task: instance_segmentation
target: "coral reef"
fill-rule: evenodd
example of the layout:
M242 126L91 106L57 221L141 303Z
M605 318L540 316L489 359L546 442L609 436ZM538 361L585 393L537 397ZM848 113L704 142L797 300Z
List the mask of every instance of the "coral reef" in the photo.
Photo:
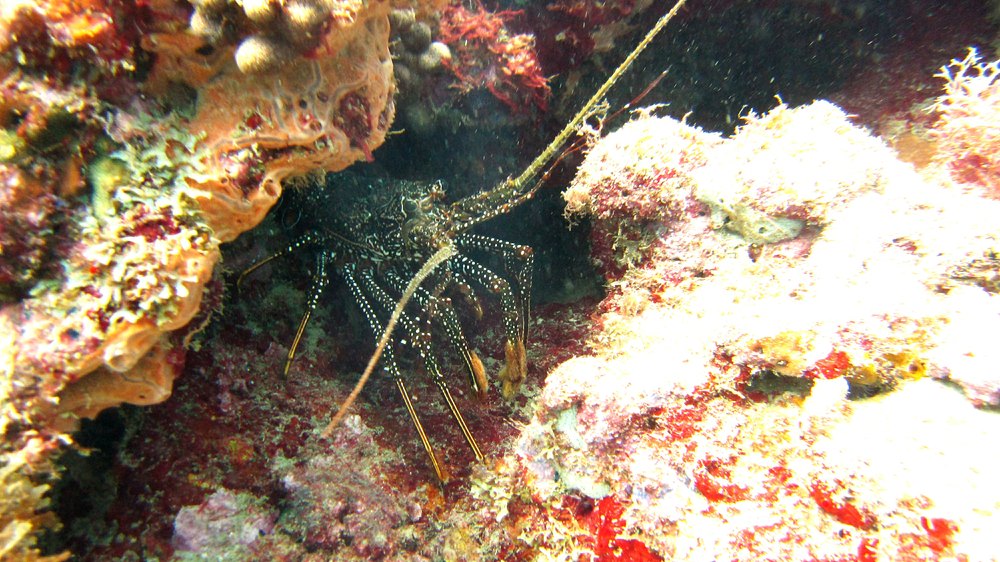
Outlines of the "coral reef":
M974 194L924 180L829 102L818 102L793 110L782 105L761 117L751 115L733 137L721 140L675 120L644 115L597 143L567 194L571 210L595 215L595 241L612 240L612 248L627 245L639 219L645 232L643 255L618 279L605 303L593 355L568 360L548 376L533 422L522 434L519 447L525 482L547 510L564 510L566 493L624 504L624 532L661 556L686 559L699 550L724 559L758 556L781 559L991 557L990 519L1000 504L1000 490L985 477L1000 460L977 445L1000 424L994 413L973 406L1000 404L991 345L972 331L995 326L1000 311L992 293L954 271L983 270L1000 237L993 219L1000 207ZM745 224L751 219L766 227L781 219L798 220L798 228L770 238ZM958 383L966 393L968 403L933 378ZM663 159L659 166L644 160L658 146ZM926 429L939 423L960 441ZM541 533L549 552L566 548ZM909 466L912 477L898 482L898 466ZM664 199L663 176L675 187ZM602 264L606 245L594 244ZM889 419L907 420L903 425L881 423ZM611 280L616 268L601 267Z
M136 365L155 356L174 365L165 334L184 327L199 309L202 293L218 258L218 245L257 224L279 195L283 178L315 169L339 169L369 154L380 143L392 117L386 5L377 4L362 12L357 6L325 7L329 22L314 39L323 56L296 57L274 72L248 79L231 62L225 44L206 52L194 35L169 18L145 22L153 29L138 40L145 50L156 55L146 82L135 85L162 96L160 104L109 105L113 100L88 94L86 77L67 74L68 87L42 83L31 89L30 68L8 70L4 113L11 128L5 129L5 236L32 233L4 246L4 270L31 295L18 301L17 376L41 379L48 400L67 383L74 383L100 367L134 380L157 381L160 392L90 382L87 386L118 390L120 396L97 400L89 388L86 407L77 400L65 401L58 411L86 415L122 401L146 403L167 397L173 376L141 374L164 369ZM5 13L7 30L16 29L32 18L61 16L46 5L24 5ZM185 84L197 93L191 112L174 108L176 84ZM50 264L62 263L39 280L42 253ZM26 41L11 46L10 58L35 46ZM32 170L48 184L28 181L23 170ZM33 148L44 147L61 142L41 156Z
M164 0L153 5L115 0L72 1L20 0L0 8L0 270L5 328L1 369L8 374L9 391L4 394L6 447L15 455L26 435L35 435L55 448L82 418L122 403L149 405L166 399L183 367L186 345L202 323L195 322L220 255L218 246L256 225L279 197L284 179L318 169L338 170L370 155L381 143L393 117L393 87L388 47L388 2L290 2L270 19L260 16L271 4L200 2L189 21L190 7L181 0ZM248 42L279 39L294 47L278 62L246 55ZM205 33L203 27L225 20L227 28L219 35ZM17 466L18 471L41 467L40 461ZM245 11L243 21L231 16L236 7Z
M1000 137L992 124L998 121L996 113L1000 107L1000 69L997 61L987 63L982 61L976 49L970 48L964 59L953 59L937 76L945 80L944 94L938 98L932 109L940 116L930 132L931 138L937 141L937 159L939 163L945 165L956 181L984 187L991 197L1000 198L1000 162L997 155L1000 144Z
M775 332L762 317L757 331L724 337L720 330L715 339L722 351L752 370L768 369L787 376L833 378L843 375L860 384L889 384L901 378L931 375L964 383L974 401L996 405L998 385L974 383L976 373L989 373L954 357L939 365L929 361L929 356L944 358L943 347L961 334L984 319L973 320L968 313L990 305L988 256L993 255L998 235L988 217L997 210L974 195L929 184L898 161L883 143L847 122L846 116L826 101L795 109L780 106L761 118L751 116L732 138L721 141L668 118L643 118L627 125L599 144L567 193L571 210L586 209L601 219L594 231L596 258L603 261L603 248L635 247L635 224L645 209L623 206L616 194L636 189L632 158L608 155L641 154L652 136L648 131L661 128L660 135L674 135L660 173L674 180L673 199L662 202L663 218L648 224L635 265L623 276L615 276L621 257L606 272L616 290L606 305L627 313L642 312L649 302L668 302L669 290L691 290L724 279L768 275L777 261L790 270L754 295L763 308L747 308L755 314L787 312L793 324ZM676 154L704 154L700 165L678 168ZM851 303L842 315L831 317L823 302ZM648 194L631 200L662 197L662 186L648 181ZM728 264L727 256L737 252L744 264ZM789 160L777 163L771 159L778 155ZM780 297L785 293L796 295L791 301ZM778 230L783 222L796 228Z
M227 343L195 353L189 403L158 406L156 434L166 436L136 444L133 479L167 478L161 491L141 491L144 535L130 536L100 552L120 552L135 541L162 541L162 528L219 494L256 496L248 521L267 521L277 504L286 508L256 540L238 547L259 556L294 557L305 550L345 559L431 558L646 560L681 559L992 559L1000 492L992 478L1000 459L987 444L1000 423L992 408L1000 399L989 338L1000 316L994 292L997 202L953 183L939 183L947 174L919 174L828 101L748 116L744 126L727 139L647 109L594 145L566 195L572 213L590 215L595 258L611 286L603 301L537 309L529 360L545 381L529 379L514 410L493 403L469 410L474 431L497 427L496 438L484 441L488 463L465 469L443 490L428 484L429 472L406 437L410 432L389 380L375 381L371 397L328 442L317 437L322 418L350 386L329 373L363 364L337 312L303 336L329 345L308 345L287 382L277 380L286 350L278 333L291 331L293 318L270 330L294 294L271 290L263 309L241 304L223 332ZM737 227L719 208L732 201L763 218L799 220L801 228L789 238L762 241L757 230ZM427 422L450 455L464 455L461 440L440 411ZM194 449L161 421L204 428L206 437ZM643 242L630 260L611 250L637 237ZM244 520L224 513L218 524L238 530ZM486 339L498 338L500 318L487 319ZM417 397L434 392L414 376ZM488 370L496 370L503 358L483 356ZM251 325L271 337L249 338Z
M131 425L112 466L94 470L114 499L68 489L53 500L67 526L46 552L70 548L82 559L561 559L586 560L751 559L814 560L996 559L996 431L1000 389L992 336L1000 328L997 209L987 175L951 166L990 134L990 110L966 121L962 82L990 76L990 64L966 59L943 78L961 95L945 94L931 113L934 69L961 51L966 36L896 45L920 60L909 66L890 54L876 70L888 76L842 91L835 105L798 92L770 111L726 87L711 101L690 93L712 90L712 77L750 86L765 100L788 87L788 68L851 77L852 63L879 64L869 34L845 39L845 30L899 8L906 26L950 34L967 4L852 5L834 0L798 4L716 1L689 8L679 40L649 68L658 74L669 60L677 111L695 110L687 120L658 117L671 108L647 108L592 145L565 199L608 292L568 304L540 304L531 313L528 377L511 404L455 393L487 460L477 465L417 362L401 365L452 480L437 487L390 379L377 376L343 424L326 439L319 433L367 358L365 333L339 300L323 301L313 316L288 377L280 377L311 265L297 254L286 267L265 266L204 332L205 317L221 308L220 252L233 270L293 237L294 208L265 216L291 177L314 168L337 169L372 157L394 115L393 61L407 124L439 147L440 169L461 160L467 191L513 169L493 150L484 158L456 136L435 136L449 125L433 104L461 100L465 127L517 123L485 102L502 99L522 112L544 108L538 61L562 46L581 58L608 46L660 6L649 2L556 1L548 7L453 5L442 15L442 3L209 1L17 0L0 10L0 143L0 432L5 436L0 472L7 493L0 509L0 557L39 557L33 534L56 523L45 513L52 458L80 419L123 400L152 407L120 410ZM501 315L489 310L467 335L491 374L503 367ZM880 131L906 130L916 171L847 114L857 114ZM776 70L762 73L748 53L784 44ZM515 234L559 222L558 211L513 220ZM457 70L480 95L448 90ZM585 281L568 275L564 294L577 296ZM448 376L462 372L461 359L443 354ZM704 131L724 128L728 117L743 124L730 136ZM805 49L807 44L838 59L836 67ZM522 50L523 58L496 47L497 37ZM568 75L565 90L588 90ZM539 255L570 252L539 244Z

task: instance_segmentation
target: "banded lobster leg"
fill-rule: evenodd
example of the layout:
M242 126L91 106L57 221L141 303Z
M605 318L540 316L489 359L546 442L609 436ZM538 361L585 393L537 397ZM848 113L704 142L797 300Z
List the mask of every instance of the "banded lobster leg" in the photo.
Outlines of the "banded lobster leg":
M395 360L392 342L384 348L382 358L383 368L394 380L402 398L408 414L419 436L421 442L429 458L436 475L441 482L447 481L447 476L436 455L414 407L402 375ZM348 267L342 274L356 303L360 309L376 339L381 336L383 328L369 300L365 295L358 283L355 272L353 267Z
M524 334L526 324L518 300L508 282L484 266L458 253L451 261L452 268L460 275L469 277L485 287L491 292L499 295L503 316L504 329L506 334L505 353L505 365L497 376L501 381L501 390L504 398L510 399L515 395L527 372L527 365Z
M283 249L273 253L253 263L240 274L236 283L238 289L241 286L244 279L259 268L274 260L296 252L304 248L311 247L321 247L330 240L330 237L322 234L312 233L308 233L296 239Z
M323 292L329 282L329 275L327 269L333 258L333 252L324 250L317 255L316 270L313 275L311 285L308 293L306 309L300 321L293 340L288 352L282 373L282 378L287 378L291 365L304 332L312 314L316 309ZM246 277L262 266L274 260L310 246L320 246L329 240L327 236L310 233L295 240L285 248L266 257L254 263L242 272L237 280L237 288L239 288Z
M434 382L438 388L451 414L473 452L477 461L482 462L484 457L462 414L457 405L438 366L431 336L428 332L421 330L419 325L409 314L404 312L399 319L409 340L409 344L417 351L424 363L425 367L430 373ZM372 296L385 311L392 311L396 301L378 285L370 271L359 272L358 280L362 289Z
M452 277L456 280L455 290L461 297L464 304L470 308L476 320L481 320L484 314L482 305L476 294L475 290L470 282L462 276L452 271Z
M444 297L435 297L423 288L418 288L414 294L414 298L422 310L426 310L431 318L438 321L443 328L448 341L459 350L469 372L470 383L480 400L484 399L488 388L488 382L482 362L476 353L469 345L465 337L450 298ZM402 292L407 282L394 272L387 272L385 276L394 291Z

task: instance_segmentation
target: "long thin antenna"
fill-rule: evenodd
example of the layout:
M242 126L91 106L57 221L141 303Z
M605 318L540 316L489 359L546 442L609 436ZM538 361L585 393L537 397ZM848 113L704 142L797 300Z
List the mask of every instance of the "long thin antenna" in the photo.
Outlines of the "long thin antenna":
M678 0L671 10L661 17L633 50L619 65L610 76L567 124L539 156L513 181L514 185L522 186L532 179L554 156L556 152L560 150L570 136L574 134L584 120L590 116L595 106L607 93L610 89L663 28L674 18L687 0Z
M321 434L324 438L330 436L332 432L339 424L367 382L391 337L399 318L402 314L404 308L420 284L439 265L457 253L457 251L453 245L449 244L441 248L426 261L422 267L410 281L395 308L383 332L382 336L361 377L348 397L342 404L339 410Z
M471 197L458 201L452 205L451 212L454 218L451 233L464 232L475 225L507 212L511 208L531 198L534 190L529 187L529 183L556 158L568 141L570 137L576 133L583 122L594 113L594 109L611 88L664 27L675 17L687 0L678 0L670 11L663 15L615 70L539 155L515 178L508 178L493 188L482 192L477 197Z

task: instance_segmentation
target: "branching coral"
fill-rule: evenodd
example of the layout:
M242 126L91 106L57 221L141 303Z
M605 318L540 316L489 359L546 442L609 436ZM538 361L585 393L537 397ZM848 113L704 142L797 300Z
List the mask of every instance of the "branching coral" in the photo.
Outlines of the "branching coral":
M931 132L939 145L937 161L947 167L956 181L982 186L992 198L1000 198L1000 104L1000 61L984 62L973 47L962 60L954 59L935 76L944 80L944 94L939 97L932 108L941 115Z

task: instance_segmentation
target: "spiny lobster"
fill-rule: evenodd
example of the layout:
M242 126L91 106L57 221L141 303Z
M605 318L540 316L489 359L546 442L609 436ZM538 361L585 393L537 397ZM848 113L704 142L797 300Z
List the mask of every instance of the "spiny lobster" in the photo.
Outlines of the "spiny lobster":
M656 24L539 156L518 177L508 179L493 188L448 204L441 184L366 179L350 173L328 175L325 186L305 190L306 209L324 210L309 218L316 227L281 250L251 265L240 275L240 280L271 260L308 248L317 250L317 261L306 309L289 350L283 371L287 375L303 333L333 272L342 279L376 338L382 337L362 381L366 380L380 356L383 370L393 378L439 481L445 481L445 472L437 458L414 407L395 356L400 345L412 349L420 357L477 460L482 461L484 456L453 398L439 366L432 330L439 330L463 358L475 394L484 396L489 385L482 362L465 339L451 296L473 295L475 285L499 296L505 335L505 365L499 374L505 398L513 396L527 373L526 346L530 306L533 253L530 247L470 232L471 228L505 213L532 198L544 180L537 180L544 167L549 166L617 80L686 2L679 0ZM466 255L471 251L499 257L511 279L504 277ZM349 398L326 430L331 431L350 404ZM393 329L398 321L404 334L396 336Z

